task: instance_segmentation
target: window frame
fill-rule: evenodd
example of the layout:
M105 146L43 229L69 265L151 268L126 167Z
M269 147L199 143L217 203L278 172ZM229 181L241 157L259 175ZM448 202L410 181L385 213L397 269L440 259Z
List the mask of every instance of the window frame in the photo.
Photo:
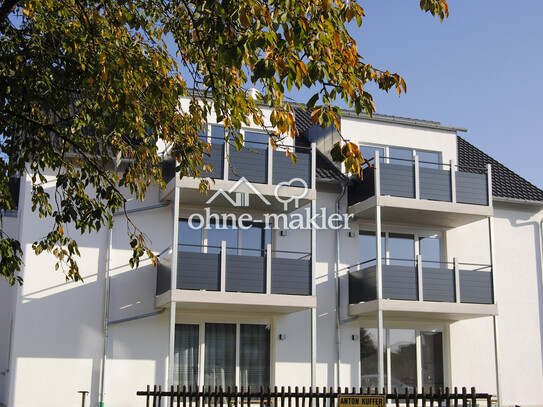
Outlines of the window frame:
M198 380L197 384L201 389L204 385L205 379L205 354L206 350L205 337L205 328L206 324L236 324L236 336L235 340L236 344L236 348L235 385L239 387L241 380L240 357L240 337L241 325L265 325L269 330L269 385L271 388L274 384L275 362L275 328L272 319L262 318L256 318L250 317L234 321L228 318L223 318L219 317L207 319L203 321L195 316L184 316L184 318L176 318L175 326L182 324L187 325L198 325L198 357L197 376ZM174 377L174 380L178 379Z
M385 363L385 370L384 375L386 380L385 385L389 394L393 389L391 386L392 380L391 369L390 330L415 330L415 336L416 360L417 364L416 368L417 378L416 385L419 390L423 381L422 374L422 333L431 332L440 332L442 336L442 362L443 370L442 374L443 380L443 388L449 385L450 370L449 345L449 330L447 325L441 324L427 324L390 322L392 323L384 323L383 328L385 332L384 338L386 358ZM368 321L359 327L359 333L361 329L377 329L377 325ZM359 360L360 366L358 383L361 385L362 370L362 364L360 358L360 343L359 346Z

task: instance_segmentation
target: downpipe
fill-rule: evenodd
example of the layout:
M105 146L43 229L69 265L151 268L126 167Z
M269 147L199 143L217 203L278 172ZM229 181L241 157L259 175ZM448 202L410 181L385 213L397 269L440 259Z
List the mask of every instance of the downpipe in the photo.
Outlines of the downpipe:
M109 229L108 237L105 276L104 303L103 330L103 346L102 361L100 373L100 382L99 399L99 407L104 407L105 383L106 364L107 360L108 330L108 326L114 324L157 315L163 313L165 309L150 313L138 316L126 318L115 321L109 321L109 316L110 294L111 296L110 285L111 257L113 241L113 227ZM132 213L167 207L172 202L166 201L163 203L140 208L136 208L117 213L113 215L115 217L121 215L126 215Z

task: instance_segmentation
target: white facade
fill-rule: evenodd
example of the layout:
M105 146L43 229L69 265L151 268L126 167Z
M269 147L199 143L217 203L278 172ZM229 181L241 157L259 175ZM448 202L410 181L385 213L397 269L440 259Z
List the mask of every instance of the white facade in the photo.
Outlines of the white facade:
M145 260L136 271L127 266L130 253L124 217L119 216L113 230L77 237L81 252L80 270L85 283L66 283L61 271L54 271L54 260L45 254L35 257L30 245L48 232L49 224L32 212L29 201L30 179L23 179L18 213L4 218L4 229L21 240L24 252L23 287L12 287L0 281L0 405L12 407L80 405L80 391L90 391L87 406L141 406L145 402L135 394L149 385L196 384L241 385L254 382L274 386L325 386L358 387L383 380L384 386L420 386L430 383L450 388L475 386L478 391L501 395L501 405L543 405L543 396L539 390L543 378L541 230L543 202L518 202L496 198L484 205L467 205L455 199L448 202L374 194L355 203L348 201L356 192L352 187L342 194L342 183L316 177L315 147L295 152L308 158L308 190L296 211L292 200L284 210L283 202L301 193L300 183L285 185L278 194L275 174L280 159L267 150L259 159L267 169L264 182L252 182L264 200L243 184L236 192L250 194L249 207L235 207L220 195L212 206L205 203L221 187L225 192L237 185L238 176L254 176L240 171L230 172L224 159L223 173L206 197L198 193L195 180L171 180L166 191L149 191L145 203L132 202L130 218L148 236L152 251L162 254L160 271ZM366 265L353 267L371 255L378 278L396 265L395 253L408 253L409 264L423 263L414 273L422 273L429 249L436 267L453 269L454 264L491 266L492 303L461 302L458 296L460 277L453 273L452 291L457 296L449 301L430 301L419 294L425 279L415 288L417 299L394 299L385 281L363 301L350 299L352 277L365 274ZM382 148L383 166L407 148L416 156L439 157L439 169L458 163L456 129L432 123L390 118L372 119L347 116L342 121L342 135L363 146ZM205 217L207 206L215 214L251 214L254 221L265 218L266 213L303 214L335 213L338 198L340 215L352 215L341 229L297 230L285 226L267 232L253 222L251 231L230 228L225 221L223 231L216 231L217 223L208 230L186 233L186 221L193 213ZM251 289L229 276L238 271L241 281L248 275L227 266L243 260L264 273ZM215 263L217 272L208 280L194 283L183 274L188 263L208 267L203 260ZM299 279L289 283L288 264L300 271ZM190 284L216 284L218 289L199 289ZM383 233L383 246L377 249L376 230ZM383 350L381 372L378 367L380 362L372 347ZM382 320L382 340L375 335ZM104 339L106 304L108 325ZM165 277L157 286L157 273ZM254 134L245 139L255 142Z

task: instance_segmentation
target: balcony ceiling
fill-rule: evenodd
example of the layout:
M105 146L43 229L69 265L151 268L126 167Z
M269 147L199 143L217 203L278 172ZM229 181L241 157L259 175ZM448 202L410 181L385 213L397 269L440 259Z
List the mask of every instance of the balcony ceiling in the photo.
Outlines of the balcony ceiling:
M262 294L208 291L184 290L175 290L173 293L169 291L156 297L155 298L155 307L159 308L168 305L170 300L176 303L176 308L180 310L223 312L241 312L245 314L287 314L310 309L316 307L316 297L312 296L269 294Z
M349 305L349 315L371 319L376 318L379 310L383 311L383 317L387 319L410 320L417 320L424 321L429 320L456 321L498 315L498 306L495 304L477 304L457 303L395 300L383 299L381 300L376 300Z
M175 187L181 188L180 199L180 204L187 207L208 208L219 210L234 210L239 212L252 211L275 213L289 212L295 209L295 201L298 200L298 207L302 207L316 198L316 189L304 189L304 187L283 185L277 189L276 197L276 185L252 183L250 184L238 183L238 181L222 180L210 181L210 190L206 193L199 192L199 179L187 178L180 179L173 179L164 191L161 191L160 199L173 201L173 192Z
M375 221L375 209L377 205L381 205L381 216L382 222L389 223L394 223L411 224L419 226L454 228L480 220L493 215L493 208L489 206L475 205L406 198L386 196L382 196L376 197L374 196L364 201L356 204L349 207L348 212L355 215L356 219L371 221Z

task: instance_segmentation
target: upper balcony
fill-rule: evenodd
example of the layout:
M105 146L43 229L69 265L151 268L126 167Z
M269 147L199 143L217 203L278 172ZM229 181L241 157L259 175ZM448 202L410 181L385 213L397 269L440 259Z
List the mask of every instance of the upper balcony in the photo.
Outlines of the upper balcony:
M177 254L177 272L173 279L171 273L173 261L173 253L171 248L160 256L160 263L157 270L156 300L154 306L159 307L175 301L177 308L216 311L242 311L248 313L258 312L281 314L290 313L316 307L316 298L312 292L311 254L306 253L272 250L271 244L266 245L264 249L255 249L227 247L227 241L222 241L220 246L180 244ZM173 282L175 289L171 289Z
M348 268L349 294L349 314L354 315L371 315L381 310L389 317L401 317L408 313L410 318L460 320L497 314L497 306L494 301L493 284L493 273L490 265L459 263L456 259L451 263L424 261L420 255L414 260L398 259L383 259L380 272L375 259Z
M206 195L199 192L199 179L188 177L180 179L175 175L175 160L165 160L163 167L164 176L168 186L161 196L162 200L169 199L175 187L185 189L180 198L180 205L202 207L212 196L212 192L222 190L223 192L213 203L214 207L229 206L241 195L254 194L259 195L260 199L252 199L251 209L279 212L286 211L284 201L300 196L299 206L303 206L316 198L315 179L315 156L316 152L314 144L308 147L289 145L282 145L274 149L270 148L267 134L246 131L244 135L245 145L239 152L233 145L225 142L224 137L209 137L205 140L211 144L211 150L204 155L204 163L212 166L213 170L204 175L214 180L210 184L210 192ZM296 155L297 162L295 165L291 157L292 153ZM226 195L237 195L230 200ZM211 126L214 130L219 126Z
M459 167L452 161L448 164L441 164L419 161L418 156L411 160L383 157L379 158L379 151L375 151L374 168L367 167L363 171L363 181L357 178L349 190L349 212L355 214L358 219L374 219L376 206L381 206L381 220L389 222L409 223L424 226L437 226L453 228L479 220L492 215L492 207L490 165L486 168Z

